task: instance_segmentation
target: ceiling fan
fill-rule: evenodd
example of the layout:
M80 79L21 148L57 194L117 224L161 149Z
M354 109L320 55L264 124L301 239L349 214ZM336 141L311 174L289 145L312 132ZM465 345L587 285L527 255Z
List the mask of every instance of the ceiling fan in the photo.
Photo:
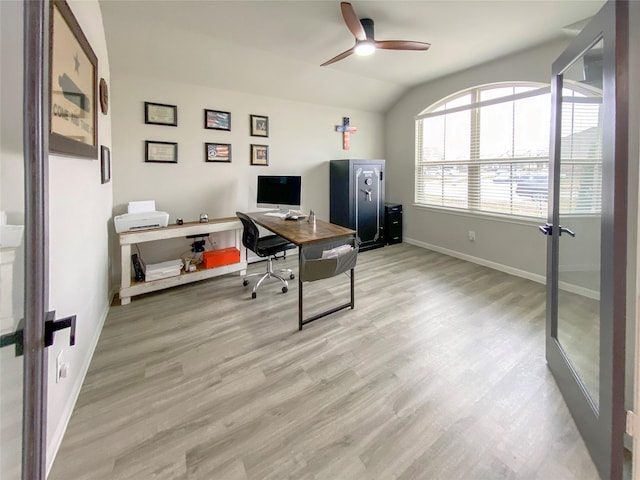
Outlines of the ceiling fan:
M345 58L354 53L361 55L370 55L377 49L402 50L426 50L430 47L429 43L413 41L396 40L376 41L374 38L374 24L373 20L368 18L358 19L358 18L352 6L349 2L341 2L341 9L344 20L348 28L354 36L356 41L353 47L325 62L321 66L329 65Z

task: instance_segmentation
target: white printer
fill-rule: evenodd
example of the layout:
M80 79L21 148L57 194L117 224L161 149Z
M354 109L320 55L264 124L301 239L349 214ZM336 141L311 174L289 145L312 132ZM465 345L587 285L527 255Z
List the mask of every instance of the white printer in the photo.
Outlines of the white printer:
M128 207L128 213L115 216L114 221L115 229L117 233L164 227L168 226L169 217L169 213L155 210L155 201L143 201L129 202Z

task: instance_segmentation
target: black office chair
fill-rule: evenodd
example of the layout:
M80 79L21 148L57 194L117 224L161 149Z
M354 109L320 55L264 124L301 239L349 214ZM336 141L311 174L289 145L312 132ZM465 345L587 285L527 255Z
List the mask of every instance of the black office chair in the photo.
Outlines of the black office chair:
M274 234L260 237L258 228L254 221L248 216L241 212L236 212L236 216L240 219L243 225L243 231L242 240L245 247L258 255L267 259L267 269L266 273L255 273L245 276L242 283L246 287L249 283L248 278L254 276L262 275L255 285L252 292L252 298L256 298L257 294L257 290L264 280L268 278L277 278L283 283L282 292L285 293L288 291L288 284L284 277L274 272L272 262L273 258L276 258L276 254L290 249L297 248L294 244L282 237ZM290 279L294 279L295 275L291 269L282 269L281 272L287 272Z

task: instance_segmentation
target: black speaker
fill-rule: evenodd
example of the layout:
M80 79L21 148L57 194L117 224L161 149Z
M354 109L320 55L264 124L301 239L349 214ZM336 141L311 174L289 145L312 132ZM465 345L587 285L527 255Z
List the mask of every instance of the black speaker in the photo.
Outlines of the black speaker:
M141 263L138 257L138 254L133 254L131 257L132 262L134 271L135 279L137 281L141 282L145 280L145 276L143 268Z

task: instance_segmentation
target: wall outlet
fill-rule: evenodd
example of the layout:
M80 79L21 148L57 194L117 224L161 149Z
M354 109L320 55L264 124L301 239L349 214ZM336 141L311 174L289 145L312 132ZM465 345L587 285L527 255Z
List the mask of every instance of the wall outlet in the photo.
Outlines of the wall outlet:
M56 383L59 383L61 378L61 373L63 362L63 351L60 351L56 358Z
M468 240L472 242L475 241L475 231L470 231L472 230L468 231Z
M68 375L69 363L63 361L63 351L61 351L56 358L56 383L59 383L63 379L67 378Z

